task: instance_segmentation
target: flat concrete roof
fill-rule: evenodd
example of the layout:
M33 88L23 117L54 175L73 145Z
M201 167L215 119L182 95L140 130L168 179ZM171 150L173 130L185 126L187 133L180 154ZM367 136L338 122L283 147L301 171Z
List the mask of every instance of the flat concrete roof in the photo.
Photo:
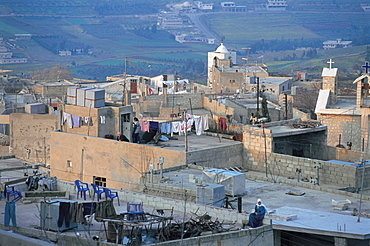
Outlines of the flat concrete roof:
M31 166L33 164L14 158L11 158L7 159L0 159L0 182L7 182L26 177L25 174L29 175L33 175L33 170L35 170L31 168L27 168L27 166ZM14 170L14 169L18 169L19 170Z
M289 126L276 126L265 128L271 131L272 137L282 137L296 135L305 134L314 132L325 131L327 128L327 126L323 125L318 126L313 128L293 128Z
M370 219L366 218L360 218L360 222L357 222L357 217L348 215L339 214L313 210L285 206L276 209L277 214L296 214L298 218L290 221L282 221L272 220L273 226L274 229L294 231L303 233L316 234L345 238L364 239L370 238Z
M236 145L240 145L241 143L240 141L236 141L224 138L205 135L197 135L191 132L187 137L188 148L188 152L213 148L218 147L222 147ZM173 139L166 141L161 141L156 144L152 144L148 143L143 145L161 148L174 150L184 152L185 150L185 136L180 136L176 135L174 136L177 140Z
M361 222L357 222L357 217L351 215L352 210L359 207L359 200L349 196L341 195L280 183L274 183L260 180L266 174L249 171L245 173L248 177L245 184L245 193L242 199L242 209L249 213L253 208L258 198L262 199L268 210L274 214L279 215L294 214L298 216L295 220L289 221L272 220L273 228L280 230L286 230L314 234L363 239L370 238L370 219L361 218ZM38 203L27 204L17 203L17 226L32 229L40 225L39 212ZM187 169L165 173L163 175L169 179L163 185L191 188L198 184L188 182L190 173L194 177L201 178L202 170ZM4 168L23 165L24 161L14 158L10 159L0 159L0 168ZM349 199L351 203L346 211L334 210L331 203L333 199L340 202ZM101 224L94 221L91 227L92 235L101 235L102 231ZM115 201L114 203L117 213L124 212L126 209L123 196L120 208ZM370 201L365 198L362 202L362 211L366 212L370 210ZM86 227L80 224L77 230L82 233L86 233ZM175 221L182 218L183 213L175 213ZM0 207L5 207L5 198L0 201ZM145 211L151 212L153 208L145 206ZM75 231L66 231L65 233L71 235L75 235ZM289 191L291 193L304 194L300 196L289 195ZM0 221L4 220L4 214L0 212ZM76 200L75 194L71 194L70 199ZM327 187L336 189L339 187ZM275 179L282 178L276 176Z
M242 199L242 209L248 213L253 209L257 199L261 199L271 214L283 217L289 215L297 215L296 219L289 221L272 220L273 228L281 230L295 231L305 233L361 239L370 238L370 219L361 217L361 222L357 222L357 216L351 215L354 208L359 209L359 200L352 197L305 188L290 185L281 183L275 183L259 180L265 174L254 172L245 172L250 177L256 177L246 179L245 188L245 193ZM196 187L201 184L203 170L188 169L164 173L166 181L160 185L196 190ZM332 199L338 202L344 201L347 199L351 201L347 210L338 210L332 204ZM362 199L362 212L370 211L370 200ZM198 183L189 182L191 174L191 180L198 179ZM286 193L302 194L304 195L290 195ZM341 187L328 187L327 188L338 189ZM276 176L276 179L281 178ZM325 185L320 186L325 188ZM233 198L228 199L233 201Z

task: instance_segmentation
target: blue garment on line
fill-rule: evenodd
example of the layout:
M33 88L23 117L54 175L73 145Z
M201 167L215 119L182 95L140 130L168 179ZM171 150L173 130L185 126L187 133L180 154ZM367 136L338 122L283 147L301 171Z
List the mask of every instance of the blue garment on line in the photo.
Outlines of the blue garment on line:
M170 134L171 132L171 124L169 123L162 123L161 130L162 133L165 133Z
M159 128L159 122L151 121L149 123L149 129L152 130L158 130Z
M16 219L16 203L14 202L6 202L5 208L4 225L5 226L9 226L10 222L10 220L12 220L12 224L15 228L17 226Z

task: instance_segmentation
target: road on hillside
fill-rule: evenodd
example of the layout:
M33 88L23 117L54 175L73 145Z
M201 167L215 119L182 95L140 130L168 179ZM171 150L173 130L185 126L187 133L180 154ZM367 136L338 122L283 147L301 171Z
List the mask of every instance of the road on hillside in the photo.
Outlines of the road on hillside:
M200 31L209 39L215 39L215 43L218 44L220 44L220 40L218 40L216 36L212 33L209 31L208 27L203 24L200 20L200 18L202 15L209 14L214 14L212 13L196 13L192 14L186 14L186 15Z

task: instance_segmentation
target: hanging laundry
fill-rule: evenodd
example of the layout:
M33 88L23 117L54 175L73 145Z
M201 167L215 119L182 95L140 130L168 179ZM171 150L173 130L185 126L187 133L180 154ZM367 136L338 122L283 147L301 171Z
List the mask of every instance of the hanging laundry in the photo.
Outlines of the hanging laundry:
M171 126L171 124L169 123L162 123L161 128L161 132L164 133L168 134L172 133Z
M65 122L66 121L67 121L68 127L71 128L73 127L72 122L72 115L68 113L64 112L63 111L62 126Z
M73 127L80 127L80 117L78 116L72 115L72 123Z
M159 130L159 122L151 121L149 121L149 130Z
M140 121L140 130L144 132L149 132L150 128L149 129L150 124L149 126L149 121Z
M187 131L191 131L192 126L194 122L194 119L191 118L187 120Z
M202 120L203 128L204 130L208 130L209 129L208 122L208 115L203 115L202 117L203 119Z
M185 129L187 129L187 123L185 121L181 121L180 124L179 136L180 135L186 134L185 133Z
M180 122L178 121L170 123L172 124L172 132L175 133L179 133L180 129Z
M223 133L227 128L226 119L226 118L220 117L219 120L220 128Z
M194 118L194 122L196 131L196 135L202 135L204 133L204 129L203 118L202 116L195 116Z
M100 122L101 124L105 124L106 122L106 117L104 116L100 116Z

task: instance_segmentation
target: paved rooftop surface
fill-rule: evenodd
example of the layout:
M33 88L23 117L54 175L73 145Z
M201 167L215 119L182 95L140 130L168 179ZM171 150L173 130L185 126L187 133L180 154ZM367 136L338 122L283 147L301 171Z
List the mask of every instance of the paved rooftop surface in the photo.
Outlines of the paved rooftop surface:
M275 229L284 229L289 228L289 230L300 232L304 231L310 233L319 233L325 235L343 237L343 236L351 238L362 239L370 238L370 219L364 218L360 218L360 222L357 222L358 217L339 214L320 211L303 209L299 208L284 206L276 210L277 214L281 213L286 214L293 214L297 215L297 219L289 221L282 221L272 220Z
M301 232L306 230L309 234L312 230L321 234L334 235L326 232L338 232L337 227L341 226L342 230L340 233L353 234L349 237L358 238L370 237L370 219L362 218L358 224L357 217L352 215L353 209L359 209L359 200L352 197L340 195L304 188L287 185L286 184L274 183L258 180L258 178L264 176L264 174L253 172L248 172L248 174L256 177L256 180L246 179L245 188L245 192L242 202L242 209L248 213L253 209L257 199L261 199L267 208L273 215L284 216L293 214L298 216L296 220L288 221L273 220L274 227L281 228L288 228L299 227ZM202 170L187 169L163 174L169 179L163 185L182 187L195 190L200 183L193 183L189 182L189 176L197 178L202 181ZM352 201L347 210L340 210L332 205L332 200L339 202L348 200ZM370 215L370 201L363 199L361 211ZM286 194L304 194L302 196ZM346 232L344 232L344 224L346 224ZM339 187L327 187L330 188L339 189Z
M255 177L255 179L246 179L245 188L245 192L242 202L242 208L247 214L253 209L257 199L260 198L273 215L280 215L293 214L297 215L297 219L289 221L273 220L273 226L277 228L289 228L289 230L296 230L331 235L336 235L336 233L345 233L354 238L362 238L370 236L370 220L362 217L360 222L357 222L357 217L351 215L352 211L359 208L359 200L349 196L335 194L277 183L273 183L259 180L264 174L252 172L248 172L248 177ZM19 227L30 228L37 228L40 226L39 203L24 204L18 201L16 210L17 216L17 222ZM168 181L162 185L182 187L189 189L195 189L199 183L189 183L189 174L201 180L202 170L185 169L164 174ZM83 234L87 234L89 229L92 235L104 236L104 229L101 224L93 221L93 225L89 227L85 225L79 225L78 231ZM12 159L0 160L0 168L10 167L8 165L15 165L22 166L24 162L14 158ZM332 205L332 198L336 201L344 201L348 198L351 202L346 210L337 210ZM122 200L120 207L115 200L114 203L117 213L126 212L126 201ZM5 201L3 198L0 202L0 226L1 228L4 220L4 213ZM365 199L362 203L362 212L370 213L370 201ZM183 214L175 211L175 218L181 221ZM23 172L14 172L11 176L23 177ZM153 208L144 205L145 212L153 212ZM66 234L75 235L77 231L66 231ZM71 194L70 199L77 200L75 194ZM286 193L302 194L304 195L290 195ZM340 188L338 187L329 187L332 188ZM346 228L344 232L344 225Z
M240 145L241 142L228 139L204 135L197 135L193 133L187 135L188 151L204 150L210 148L230 146L235 145ZM148 145L150 146L168 149L180 151L185 151L185 136L181 136L175 135L175 138L165 142L161 141L157 144L153 144L149 143L143 145Z

